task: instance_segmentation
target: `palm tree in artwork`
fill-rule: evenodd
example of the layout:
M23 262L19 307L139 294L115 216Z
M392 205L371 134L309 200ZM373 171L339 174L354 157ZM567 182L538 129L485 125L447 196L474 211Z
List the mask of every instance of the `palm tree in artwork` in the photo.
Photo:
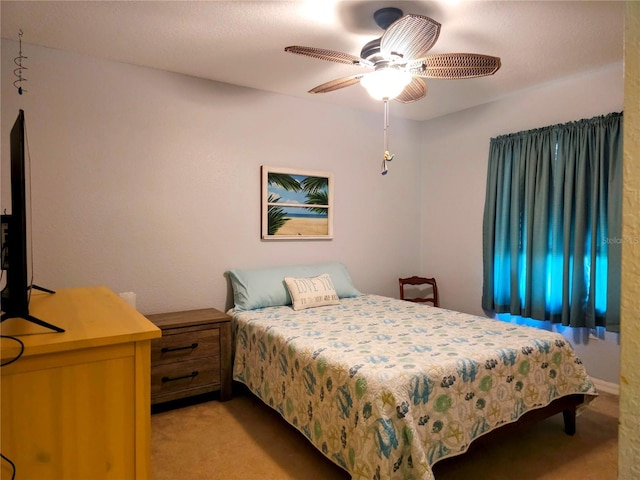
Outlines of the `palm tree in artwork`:
M278 186L288 191L297 192L302 190L300 183L289 174L276 173L270 172L268 175L268 180L269 184Z
M278 230L289 220L286 216L286 214L283 209L279 206L273 205L269 205L267 210L268 224L268 235L275 235ZM280 200L278 196L272 194L269 194L268 199L268 204L276 203Z
M308 176L301 183L301 188L308 192L313 193L320 191L326 191L328 186L328 178L324 177L320 177Z
M286 213L282 207L270 204L277 203L281 198L273 194L269 194L268 199L269 206L267 210L268 228L268 235L275 235L280 228L290 219L286 217ZM271 172L268 175L268 184L278 186L288 191L297 192L301 190L300 184L291 175Z
M328 205L328 178L324 177L306 177L301 183L301 188L307 192L305 204L316 205ZM309 210L321 215L327 215L327 208L319 207L305 207Z
M319 191L315 193L307 193L307 199L305 203L311 205L322 205L325 207L314 207L312 206L308 207L304 207L308 210L321 215L326 216L328 212L326 207L328 204L328 197L326 191Z

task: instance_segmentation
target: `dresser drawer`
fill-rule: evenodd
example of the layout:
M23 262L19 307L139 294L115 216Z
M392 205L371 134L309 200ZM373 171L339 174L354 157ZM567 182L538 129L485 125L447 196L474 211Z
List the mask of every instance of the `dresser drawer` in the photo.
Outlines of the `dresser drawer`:
M173 396L173 398L178 398L217 389L220 385L220 364L219 357L211 358L197 359L171 363L151 367L151 389L152 403L156 403L157 397L163 397L167 395L182 392L179 396ZM198 389L198 393L193 391Z
M153 340L151 346L151 361L152 365L158 365L166 363L177 362L206 357L219 357L220 351L220 333L218 328L212 329L182 332L178 329L163 332L163 337Z

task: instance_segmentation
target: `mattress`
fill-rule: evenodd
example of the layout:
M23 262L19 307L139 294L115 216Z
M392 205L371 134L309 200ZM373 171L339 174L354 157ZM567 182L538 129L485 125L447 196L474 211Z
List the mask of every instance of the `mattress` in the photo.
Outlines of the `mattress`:
M465 452L474 439L502 425L517 421L525 412L546 406L555 399L572 394L584 394L587 401L597 394L592 382L569 342L561 334L376 295L362 295L354 298L342 298L339 304L295 311L289 306L277 306L233 313L234 351L233 378L246 386L298 430L327 457L350 473L353 479L433 479L432 466L439 460Z

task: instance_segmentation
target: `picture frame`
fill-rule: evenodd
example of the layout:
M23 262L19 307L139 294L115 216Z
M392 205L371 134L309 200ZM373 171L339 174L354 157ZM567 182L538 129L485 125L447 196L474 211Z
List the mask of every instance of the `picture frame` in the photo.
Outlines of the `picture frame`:
M261 170L261 214L261 239L266 240L302 240L333 239L333 185L334 179L332 172L302 170L262 165Z

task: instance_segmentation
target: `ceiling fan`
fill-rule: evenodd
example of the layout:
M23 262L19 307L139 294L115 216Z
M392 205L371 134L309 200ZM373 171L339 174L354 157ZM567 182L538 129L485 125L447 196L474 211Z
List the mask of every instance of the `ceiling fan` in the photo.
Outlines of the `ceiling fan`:
M359 57L350 54L320 48L299 46L287 46L285 51L323 60L365 67L374 72L353 75L333 80L314 87L308 93L327 93L359 83L363 85L374 98L387 100L392 98L402 103L412 103L425 97L427 93L427 86L423 78L444 79L462 79L493 75L501 66L500 58L487 55L467 53L454 53L426 55L437 41L440 31L441 24L426 16L414 14L404 15L401 9L393 7L378 9L373 16L377 25L385 31L381 37L367 43L362 49Z

